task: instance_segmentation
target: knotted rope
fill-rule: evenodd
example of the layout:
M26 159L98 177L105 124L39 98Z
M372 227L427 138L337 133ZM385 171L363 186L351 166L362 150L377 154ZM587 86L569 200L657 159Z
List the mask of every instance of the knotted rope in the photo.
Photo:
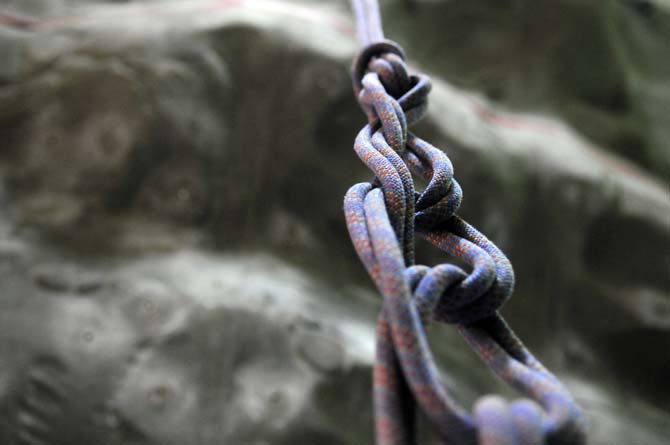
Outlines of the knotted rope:
M375 175L374 182L357 184L349 189L344 202L347 224L355 249L383 297L383 306L377 324L377 346L374 373L374 401L377 445L415 444L415 410L422 410L441 439L450 444L509 445L583 444L584 436L580 410L562 384L531 355L497 312L513 291L514 275L510 261L490 240L456 215L462 196L460 187L454 178L452 165L445 153L408 131L424 114L431 85L428 76L408 73L403 50L398 45L383 38L377 2L373 0L352 0L360 40L364 46L353 64L353 90L369 121L356 137L354 148L359 157ZM510 403L497 396L485 396L477 402L472 416L451 398L442 382L427 341L424 326L431 320L454 324L483 361L502 379L527 397ZM432 267L414 264L415 232L448 254L464 261L473 270L469 273L454 265L443 264ZM429 185L420 193L415 190L411 172L425 179Z

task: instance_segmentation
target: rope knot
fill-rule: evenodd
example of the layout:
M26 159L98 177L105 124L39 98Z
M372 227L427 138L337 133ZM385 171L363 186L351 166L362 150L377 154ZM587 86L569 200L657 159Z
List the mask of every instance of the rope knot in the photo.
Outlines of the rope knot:
M420 138L410 134L407 143L408 149L403 158L411 170L429 182L422 193L416 195L415 207L416 211L415 222L418 230L430 230L442 226L455 215L459 208L462 200L462 191L460 185L453 177L454 173L452 164L445 153Z
M429 79L422 75L409 75L404 59L404 52L395 42L384 40L369 45L362 50L356 58L352 70L354 89L357 100L367 116L370 126L374 128L380 126L389 143L396 152L404 151L407 136L407 127L420 119L427 109L427 96L431 87Z
M472 241L450 233L443 232L436 236L432 233L426 237L449 254L460 259L472 268L471 272L467 273L459 267L451 264L441 264L431 268L421 265L410 266L405 272L405 278L411 293L413 301L424 323L435 320L451 324L468 325L493 316L510 296L513 283L513 273L506 263L487 251L488 245L477 245Z
M398 73L383 74L381 77L386 78L388 83L391 77L397 77L397 80L391 80L389 84L394 85L400 82L404 71L404 77L408 77L405 65L405 55L403 49L395 42L388 40L383 40L368 45L361 50L354 60L352 68L352 78L355 96L358 97L363 87L362 80L367 71L385 71L389 66L399 70ZM376 59L383 59L386 63L382 62L374 63ZM388 60L391 55L396 56L391 58L392 62Z

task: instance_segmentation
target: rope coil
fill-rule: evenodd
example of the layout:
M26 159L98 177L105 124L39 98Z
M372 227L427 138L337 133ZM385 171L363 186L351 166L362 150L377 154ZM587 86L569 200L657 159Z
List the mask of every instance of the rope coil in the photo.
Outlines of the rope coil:
M436 433L446 442L458 444L503 445L580 444L584 442L583 423L579 409L563 385L528 352L497 312L511 295L514 285L514 274L509 260L492 242L456 215L462 199L461 187L453 177L453 167L445 153L410 132L408 128L424 115L431 86L428 76L408 72L403 51L396 43L383 39L376 0L353 0L360 36L365 45L354 62L352 73L354 93L369 121L355 138L354 148L360 159L375 175L374 182L355 184L346 194L344 204L347 224L355 249L383 297L383 305L377 325L377 347L374 371L374 398L377 445L405 445L415 443L415 413L418 408L425 413ZM494 373L528 398L509 403L496 396L485 396L476 403L473 417L451 398L443 384L428 344L424 326L432 320L454 324L469 344ZM414 264L415 233L471 267L470 274L450 263L431 267ZM412 172L429 183L422 192L415 191Z

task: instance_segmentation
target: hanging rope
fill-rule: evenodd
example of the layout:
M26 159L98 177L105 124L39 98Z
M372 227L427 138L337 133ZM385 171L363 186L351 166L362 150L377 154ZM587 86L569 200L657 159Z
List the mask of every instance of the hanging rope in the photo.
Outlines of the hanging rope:
M461 202L461 188L453 177L452 166L446 154L407 130L424 115L431 85L428 76L408 72L403 51L395 42L384 40L377 0L352 0L362 49L353 65L353 84L356 97L369 121L356 137L354 148L359 157L375 175L374 182L357 184L349 189L344 202L347 224L356 251L383 297L383 306L377 324L377 346L374 373L374 401L377 445L407 445L416 443L415 418L417 408L423 412L439 437L450 444L511 445L584 444L583 424L580 411L563 385L528 352L497 312L513 292L514 276L510 262L492 242L455 214ZM527 397L510 403L497 396L485 396L477 402L472 416L453 400L442 383L426 338L425 325L433 320L453 324L484 362L502 379ZM414 264L415 232L448 254L464 261L473 270L469 273L454 265L444 264L432 267ZM423 178L429 183L423 192L416 192L411 172Z

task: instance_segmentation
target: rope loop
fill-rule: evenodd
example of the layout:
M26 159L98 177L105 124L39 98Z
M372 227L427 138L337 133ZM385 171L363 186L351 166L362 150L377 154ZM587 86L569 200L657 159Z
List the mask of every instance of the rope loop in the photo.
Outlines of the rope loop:
M527 399L519 400L509 404L501 397L493 396L488 396L480 399L475 406L474 411L478 429L479 445L541 445L543 441L543 431L544 415L540 407L532 401Z
M352 68L352 78L355 96L358 96L362 88L362 80L365 74L369 69L369 65L372 60L387 54L395 54L403 63L405 60L405 54L403 49L396 43L390 40L381 40L366 46L361 50L354 60Z

